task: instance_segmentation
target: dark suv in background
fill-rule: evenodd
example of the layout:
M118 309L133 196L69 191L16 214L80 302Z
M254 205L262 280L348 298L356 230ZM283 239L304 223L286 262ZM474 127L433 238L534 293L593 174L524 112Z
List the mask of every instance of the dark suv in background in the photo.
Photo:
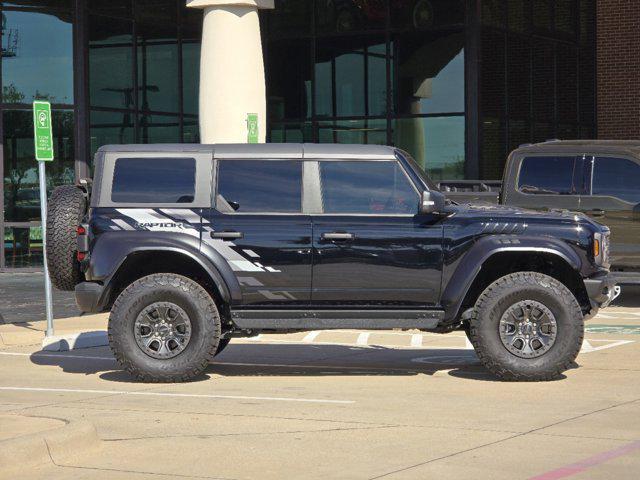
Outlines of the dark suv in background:
M611 268L620 284L640 284L640 141L551 140L546 142L521 146L509 155L505 168L502 182L453 181L440 183L441 190L450 198L461 203L488 202L540 210L560 209L584 213L598 222L607 225L611 231Z

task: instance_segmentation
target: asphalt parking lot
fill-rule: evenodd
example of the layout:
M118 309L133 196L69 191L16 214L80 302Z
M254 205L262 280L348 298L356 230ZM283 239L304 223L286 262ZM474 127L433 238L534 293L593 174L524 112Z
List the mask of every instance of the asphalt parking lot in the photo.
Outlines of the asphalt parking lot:
M458 332L445 336L415 332L326 331L261 337L234 341L196 383L163 385L136 383L118 367L106 346L63 353L41 351L38 344L25 344L22 329L32 331L42 328L41 322L0 328L0 425L27 425L27 431L55 431L56 427L42 422L61 422L57 429L72 431L67 440L46 440L47 463L28 468L19 465L19 478L187 478L264 479L288 478L403 479L443 478L542 479L635 479L640 468L640 308L611 308L589 322L586 340L575 368L559 381L543 383L506 383L497 381L480 366L464 335ZM59 321L60 328L100 329L106 323L106 315ZM5 458L0 478L16 478L15 465ZM4 440L0 433L0 460Z
M40 273L0 273L0 323L25 322L45 317L44 292L44 275ZM75 302L74 292L65 292L54 289L54 302L53 309L55 318L63 318L77 316L79 312Z

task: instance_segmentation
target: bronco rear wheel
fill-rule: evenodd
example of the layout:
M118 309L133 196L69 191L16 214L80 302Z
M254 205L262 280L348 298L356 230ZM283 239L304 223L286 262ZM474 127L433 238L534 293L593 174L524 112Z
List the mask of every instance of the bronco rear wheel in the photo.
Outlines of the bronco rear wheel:
M191 380L199 376L206 368L218 350L221 331L221 321L215 302L204 288L189 278L174 274L153 274L135 281L122 292L114 303L109 321L109 342L114 355L123 368L140 380L151 382L178 382Z
M86 198L84 192L78 187L71 185L65 185L56 188L49 199L48 206L46 227L47 227L46 237L48 253L47 258L47 264L51 281L55 287L61 290L70 291L74 290L75 286L82 281L82 274L77 257L77 227L81 222L86 212Z
M535 272L519 272L502 277L487 287L477 300L469 325L469 338L480 360L492 373L505 380L534 381L556 379L572 365L580 350L584 334L583 315L577 300L564 284L549 276Z

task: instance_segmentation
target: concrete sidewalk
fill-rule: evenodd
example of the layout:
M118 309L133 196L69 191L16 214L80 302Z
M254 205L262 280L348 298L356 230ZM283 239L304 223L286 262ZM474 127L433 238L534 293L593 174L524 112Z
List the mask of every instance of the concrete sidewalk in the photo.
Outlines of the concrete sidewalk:
M46 321L40 320L41 321L13 323L0 325L0 347L35 345L41 345L46 329ZM106 331L107 327L108 313L102 313L104 314L90 315L80 317L76 316L62 319L56 319L54 323L56 335L64 335L84 332L99 331Z

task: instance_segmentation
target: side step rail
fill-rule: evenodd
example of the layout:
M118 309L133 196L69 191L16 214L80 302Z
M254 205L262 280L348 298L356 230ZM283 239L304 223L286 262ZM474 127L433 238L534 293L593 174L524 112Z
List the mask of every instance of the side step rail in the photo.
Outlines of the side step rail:
M231 310L231 318L237 327L243 329L257 329L280 330L298 329L303 330L344 329L348 328L361 329L379 330L398 328L435 329L444 317L444 310L245 310Z

